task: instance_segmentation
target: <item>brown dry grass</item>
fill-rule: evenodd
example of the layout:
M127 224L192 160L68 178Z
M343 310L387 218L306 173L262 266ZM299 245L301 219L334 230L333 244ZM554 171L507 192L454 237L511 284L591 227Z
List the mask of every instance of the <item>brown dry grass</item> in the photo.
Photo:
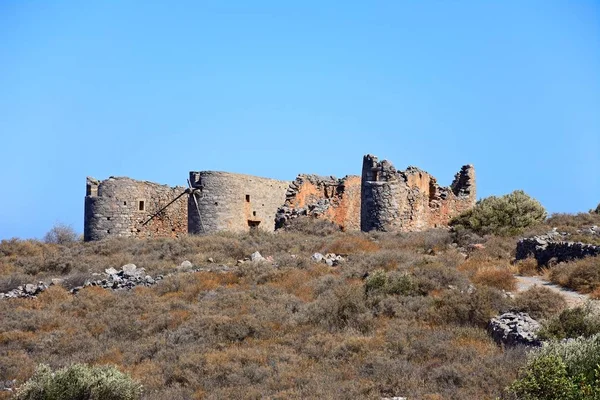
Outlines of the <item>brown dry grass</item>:
M448 232L437 230L416 235L375 234L368 236L340 233L324 236L295 232L270 235L216 235L192 238L139 241L124 240L62 246L16 241L0 243L5 278L22 273L30 282L48 276L98 272L132 262L153 274L173 270L184 258L203 266L208 257L230 265L257 250L275 259L278 265L245 263L236 273L200 272L170 276L154 287L118 292L89 287L72 296L62 287L52 287L34 300L23 299L0 301L0 380L26 380L41 361L57 368L71 363L114 364L143 383L147 400L186 398L288 398L292 399L343 398L377 399L392 396L427 399L456 398L495 398L514 378L523 360L522 352L497 347L483 329L488 318L506 308L502 295L493 287L477 284L474 291L468 291L469 277L477 276L483 283L498 286L494 279L484 282L482 269L460 266L463 257L448 244ZM349 255L339 268L309 262L310 254L325 249ZM383 269L389 283L385 290L366 293L364 274ZM497 258L492 251L485 259Z

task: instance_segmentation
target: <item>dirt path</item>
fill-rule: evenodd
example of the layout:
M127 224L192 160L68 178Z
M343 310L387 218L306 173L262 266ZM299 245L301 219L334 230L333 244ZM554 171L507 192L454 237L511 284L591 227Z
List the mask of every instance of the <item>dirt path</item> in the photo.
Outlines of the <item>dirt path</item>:
M517 282L517 292L524 291L536 285L545 287L562 295L566 300L568 307L574 307L582 305L591 298L586 294L581 294L552 283L539 276L521 276L515 275Z

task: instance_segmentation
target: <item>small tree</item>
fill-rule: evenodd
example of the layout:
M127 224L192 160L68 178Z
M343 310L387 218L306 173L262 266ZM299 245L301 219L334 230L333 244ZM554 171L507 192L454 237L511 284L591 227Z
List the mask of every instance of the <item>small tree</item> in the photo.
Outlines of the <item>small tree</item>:
M592 210L590 211L591 213L600 214L600 203L599 203L595 210Z
M79 236L71 226L60 223L56 223L45 235L43 239L45 243L58 244L64 245L65 244L72 243L77 241Z
M30 379L18 389L15 398L17 400L64 400L68 399L89 400L136 400L141 397L142 389L141 385L113 366L98 366L92 367L82 364L75 364L53 372L48 365L40 364Z
M489 234L508 235L517 234L523 231L523 229L545 220L547 214L543 206L536 200L527 195L524 191L518 190L500 197L491 196L482 200L478 201L474 208L453 219L450 224L456 228L462 228L471 230L479 234Z

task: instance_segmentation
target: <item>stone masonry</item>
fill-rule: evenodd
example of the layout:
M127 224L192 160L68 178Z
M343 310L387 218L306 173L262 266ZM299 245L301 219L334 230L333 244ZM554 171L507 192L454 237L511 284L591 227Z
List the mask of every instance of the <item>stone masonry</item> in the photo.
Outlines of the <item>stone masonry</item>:
M187 195L183 196L157 215L148 223L143 225L153 215L184 191L186 187L171 187L150 182L135 180L123 177L111 177L101 182L88 176L86 187L84 224L84 241L98 240L108 237L118 236L123 237L175 237L187 233Z
M285 202L287 190L290 182L233 173L213 171L203 171L199 172L190 172L190 181L195 191L194 195L189 197L188 204L188 221L189 233L196 234L217 232L221 231L244 232L254 229L259 229L271 232L275 230L275 216L278 208ZM193 196L197 197L198 208L196 208Z
M279 208L277 215L276 228L284 227L292 219L300 217L309 217L325 219L338 225L344 230L360 230L360 176L347 176L340 179L333 177L323 177L315 175L301 174L292 182L287 190L285 204Z
M409 167L404 171L397 171L388 160L379 161L377 157L369 154L364 156L363 163L361 189L361 230L366 231L376 230L385 231L415 231L442 226L447 226L450 219L475 206L476 197L475 171L473 165L465 165L455 176L453 183L448 187L440 187L434 177L415 167Z
M84 241L98 240L108 237L176 237L187 233L200 234L222 231L243 232L259 229L271 232L286 225L290 219L306 216L328 220L347 230L413 231L448 225L449 219L475 206L475 172L471 165L464 166L449 187L440 187L431 175L414 167L398 172L389 161L379 161L375 156L367 155L363 158L362 177L348 176L341 179L301 174L292 182L233 173L214 171L189 172L191 188L173 187L121 177L111 177L103 181L87 178L85 204Z

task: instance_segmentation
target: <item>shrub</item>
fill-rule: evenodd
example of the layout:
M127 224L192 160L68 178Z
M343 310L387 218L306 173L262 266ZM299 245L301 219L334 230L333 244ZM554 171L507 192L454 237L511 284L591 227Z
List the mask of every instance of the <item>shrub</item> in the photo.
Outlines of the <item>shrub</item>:
M53 372L48 365L41 364L36 370L33 376L23 385L19 388L15 397L16 400L62 400L66 399L91 400L132 400L140 398L142 390L140 385L114 367L108 366L91 367L83 364L75 364Z
M552 354L533 357L528 364L527 367L522 370L520 378L510 386L509 391L513 393L521 400L535 400L576 399L577 385L567 376L566 365L559 356Z
M590 306L567 309L563 310L560 314L550 319L543 324L539 336L543 339L555 339L576 338L581 336L585 337L589 337L600 332L600 317L597 312L594 312Z
M550 272L550 280L555 283L583 293L593 292L596 288L600 287L600 257L587 257L582 259L556 265Z
M45 243L65 245L70 243L77 242L79 236L71 226L60 223L57 223L46 233L43 239Z
M527 365L521 369L520 376L508 389L520 399L542 399L594 400L600 398L600 335L595 335L588 338L580 338L567 341L551 342L540 349L530 353Z
M516 295L514 301L516 311L525 312L529 314L533 319L546 318L558 313L566 307L566 301L562 295L545 287L538 286L534 286L529 289Z
M536 200L527 195L525 192L518 190L500 197L492 196L479 201L474 208L458 216L451 221L451 225L457 228L469 229L479 234L485 234L510 235L519 234L523 229L544 221L547 215L543 206Z
M509 291L514 290L516 281L512 273L508 269L499 267L501 268L485 268L477 271L471 280L475 283L500 289Z
M370 274L365 281L365 293L370 294L377 294L404 295L404 296L417 294L417 287L416 283L412 277L405 273L392 272L388 275L384 270L379 269Z
M591 210L591 213L598 214L600 215L600 202L594 210Z

